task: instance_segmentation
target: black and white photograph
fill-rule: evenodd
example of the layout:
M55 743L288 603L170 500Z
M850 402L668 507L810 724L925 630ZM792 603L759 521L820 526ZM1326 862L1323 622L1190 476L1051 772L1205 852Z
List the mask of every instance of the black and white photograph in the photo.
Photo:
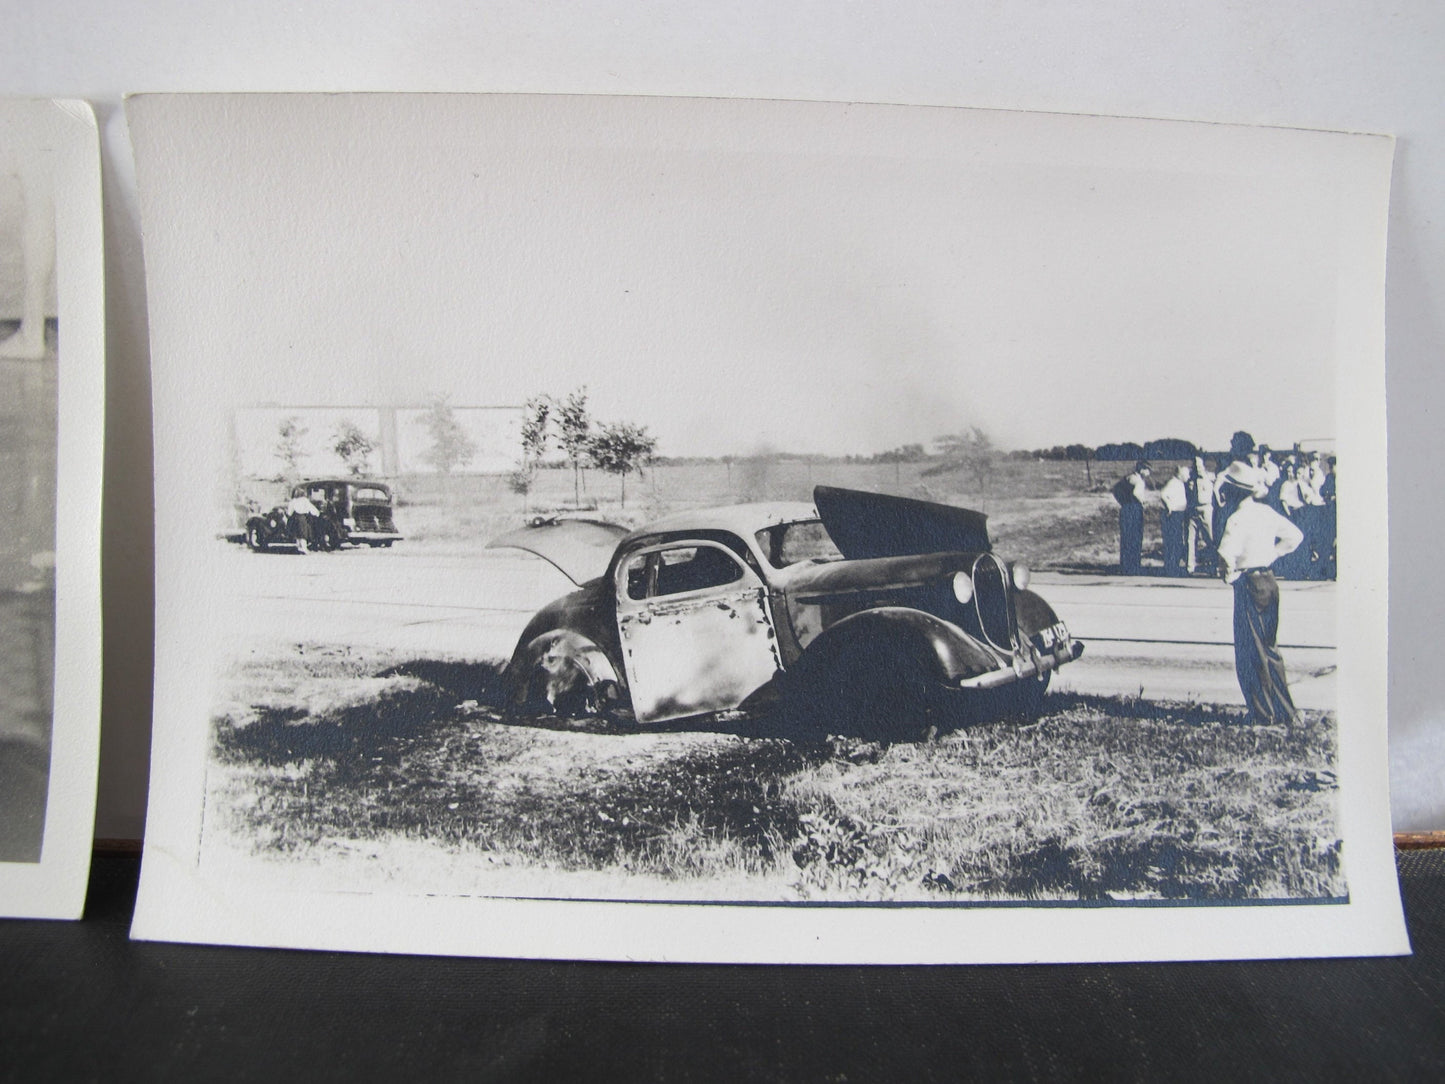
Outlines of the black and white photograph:
M858 104L510 95L164 95L129 102L145 238L155 412L157 657L150 808L135 937L370 950L672 960L919 962L1203 958L1405 952L1390 850L1384 719L1384 239L1393 143L1385 136L1115 118Z
M0 834L0 914L78 917L90 849L98 737L99 639L98 531L102 356L98 145L89 109L72 101L0 100ZM66 585L66 630L59 641L64 658L57 664L58 578ZM61 484L70 503L62 517Z

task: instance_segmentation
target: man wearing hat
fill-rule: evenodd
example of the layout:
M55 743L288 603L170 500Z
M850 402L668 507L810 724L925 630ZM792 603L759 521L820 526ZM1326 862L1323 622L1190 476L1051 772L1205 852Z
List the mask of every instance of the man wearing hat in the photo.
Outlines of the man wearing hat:
M1140 458L1132 472L1119 480L1112 491L1120 506L1119 516L1120 534L1120 572L1125 575L1138 575L1141 570L1144 502L1150 498L1147 480L1150 474L1150 465Z
M1234 590L1234 637L1236 672L1252 723L1287 725L1297 722L1298 714L1288 689L1284 662L1276 647L1279 615L1279 591L1271 567L1276 560L1293 552L1304 540L1300 529L1262 500L1269 489L1260 471L1244 462L1232 462L1218 480L1219 513L1224 522L1218 547L1219 573Z

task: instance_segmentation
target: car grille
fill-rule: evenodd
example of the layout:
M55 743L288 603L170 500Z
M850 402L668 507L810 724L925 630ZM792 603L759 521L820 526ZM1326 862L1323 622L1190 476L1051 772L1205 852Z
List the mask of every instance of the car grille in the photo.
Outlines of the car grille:
M983 554L976 560L973 568L974 602L979 623L986 639L996 647L1011 651L1014 641L1014 625L1010 603L1007 571L1002 562L991 554Z
M355 520L355 530L366 532L395 532L393 517L389 509L366 509L354 508Z

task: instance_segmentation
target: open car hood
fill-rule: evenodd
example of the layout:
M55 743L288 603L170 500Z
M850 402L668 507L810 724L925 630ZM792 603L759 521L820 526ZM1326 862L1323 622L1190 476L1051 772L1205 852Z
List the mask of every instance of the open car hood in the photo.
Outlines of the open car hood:
M601 521L560 519L548 520L512 531L489 541L486 548L516 548L530 552L546 560L579 586L603 574L620 539L628 533L627 527Z
M814 502L825 528L844 557L851 560L938 553L987 551L991 549L987 531L987 516L981 512L927 501L818 485L814 490Z

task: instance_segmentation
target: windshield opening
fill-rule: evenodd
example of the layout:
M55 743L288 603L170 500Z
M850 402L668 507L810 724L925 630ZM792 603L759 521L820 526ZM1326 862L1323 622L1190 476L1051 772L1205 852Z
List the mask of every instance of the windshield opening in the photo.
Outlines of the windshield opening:
M773 526L757 532L756 537L760 547L774 567L783 568L796 563L811 561L827 561L840 559L842 555L833 542L822 522L818 520L807 520Z

